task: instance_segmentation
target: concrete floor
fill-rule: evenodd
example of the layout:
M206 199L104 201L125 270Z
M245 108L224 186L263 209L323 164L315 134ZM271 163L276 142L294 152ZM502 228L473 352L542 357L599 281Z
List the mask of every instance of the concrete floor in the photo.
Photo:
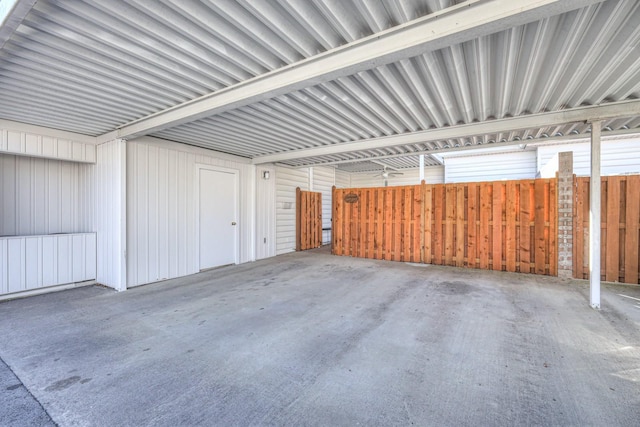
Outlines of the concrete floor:
M142 287L119 293L96 286L0 303L0 356L12 371L0 366L0 424L81 426L160 425L580 425L625 426L638 425L640 418L640 299L638 287L607 285L603 291L603 311L588 308L588 283L524 275L374 261L331 256L324 249L210 271L185 278Z

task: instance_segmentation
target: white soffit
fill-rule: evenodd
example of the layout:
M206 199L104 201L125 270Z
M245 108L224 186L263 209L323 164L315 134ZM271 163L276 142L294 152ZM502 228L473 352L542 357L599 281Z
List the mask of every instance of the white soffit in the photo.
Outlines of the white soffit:
M482 30L484 35L393 60L385 65L376 64L355 73L317 82L283 93L263 93L260 100L187 123L153 132L153 136L250 158L266 158L287 153L279 161L294 166L360 161L370 158L396 157L447 147L478 146L576 134L584 136L589 125L579 123L537 126L497 133L485 132L423 143L402 144L366 149L367 141L508 118L610 103L640 98L640 2L633 0L581 1L540 1L526 2L547 12L548 17L512 27L495 18L501 25ZM451 12L490 4L506 8L514 2L504 1L388 0L384 2L315 0L232 1L184 2L176 0L80 1L40 1L35 4L0 52L0 118L97 136L106 134L151 115L179 110L181 104L223 93L257 77L267 75L353 43L454 7ZM356 152L305 155L306 150L345 145L364 141ZM612 131L640 128L637 114L606 121Z

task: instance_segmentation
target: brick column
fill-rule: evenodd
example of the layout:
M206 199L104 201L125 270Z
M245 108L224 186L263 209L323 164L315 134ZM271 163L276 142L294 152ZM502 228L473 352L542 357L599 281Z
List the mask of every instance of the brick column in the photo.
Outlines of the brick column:
M558 204L558 277L563 278L573 278L573 152L562 152L558 154Z

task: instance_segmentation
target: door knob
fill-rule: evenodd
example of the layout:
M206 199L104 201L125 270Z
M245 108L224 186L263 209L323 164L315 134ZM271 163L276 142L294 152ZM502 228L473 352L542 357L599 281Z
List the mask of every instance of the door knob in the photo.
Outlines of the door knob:
M235 221L230 224L235 226L236 224L236 222Z

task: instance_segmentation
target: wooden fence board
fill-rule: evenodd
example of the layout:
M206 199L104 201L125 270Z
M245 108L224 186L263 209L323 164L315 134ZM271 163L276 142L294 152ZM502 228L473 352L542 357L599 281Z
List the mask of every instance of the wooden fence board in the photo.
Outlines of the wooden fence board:
M491 184L484 182L480 184L480 223L478 241L479 265L481 269L488 269L489 265L490 249L489 245L490 227L490 220L492 200L491 193Z
M519 218L520 228L520 243L519 250L520 258L519 267L519 272L524 273L531 273L530 262L531 245L530 238L531 233L530 228L530 181L522 181L520 184L520 207Z
M506 271L512 272L516 271L517 240L516 213L518 208L516 186L516 181L506 181L506 205L505 214L506 218L505 235L505 245Z
M554 179L549 182L549 199L548 209L545 210L545 220L549 225L547 236L549 246L548 251L548 258L546 262L549 266L548 274L552 276L558 276L558 204L557 181L558 180Z
M606 239L603 239L606 245L605 254L605 261L602 265L605 275L607 281L615 282L619 280L619 262L620 254L619 250L620 234L619 224L620 224L620 181L619 177L608 177L606 189Z
M444 246L444 253L445 259L444 264L449 266L454 265L454 233L455 211L457 197L456 196L456 186L453 184L447 184L445 187L445 223Z
M412 194L412 239L411 262L417 263L422 261L422 242L423 232L422 219L423 215L422 194L422 186L414 187Z
M442 265L443 261L443 219L444 195L444 185L439 184L434 186L434 199L433 203L434 213L433 227L432 231L433 239L433 263L435 264Z
M424 189L423 191L424 197L424 219L423 219L425 231L424 232L424 253L423 262L428 263L432 263L433 243L432 227L433 221L433 186L423 185Z
M464 185L456 185L456 212L455 223L456 227L455 232L456 247L455 252L455 265L461 267L465 266L465 248L466 238L465 225L465 215L466 211L465 200L465 191L466 189Z
M626 185L626 190L625 197L626 201L625 212L625 242L624 283L633 283L635 284L639 282L639 247L640 243L639 238L640 210L640 176L629 176Z
M405 187L402 191L403 195L402 202L402 219L401 223L402 235L402 249L401 260L408 263L411 259L411 230L413 226L412 219L412 191L408 188Z
M475 185L468 185L467 190L467 265L472 268L478 268L478 249L477 240L479 220L477 207L479 194L478 195L479 186Z
M534 207L535 211L534 216L535 225L534 228L535 244L534 257L535 273L541 275L545 274L546 268L546 247L548 236L545 239L545 200L548 200L548 194L545 199L545 187L544 182L540 180L536 180L534 184Z
M502 182L494 182L492 190L492 214L491 250L492 270L502 270L503 250L502 252L503 242L503 190L504 186Z

